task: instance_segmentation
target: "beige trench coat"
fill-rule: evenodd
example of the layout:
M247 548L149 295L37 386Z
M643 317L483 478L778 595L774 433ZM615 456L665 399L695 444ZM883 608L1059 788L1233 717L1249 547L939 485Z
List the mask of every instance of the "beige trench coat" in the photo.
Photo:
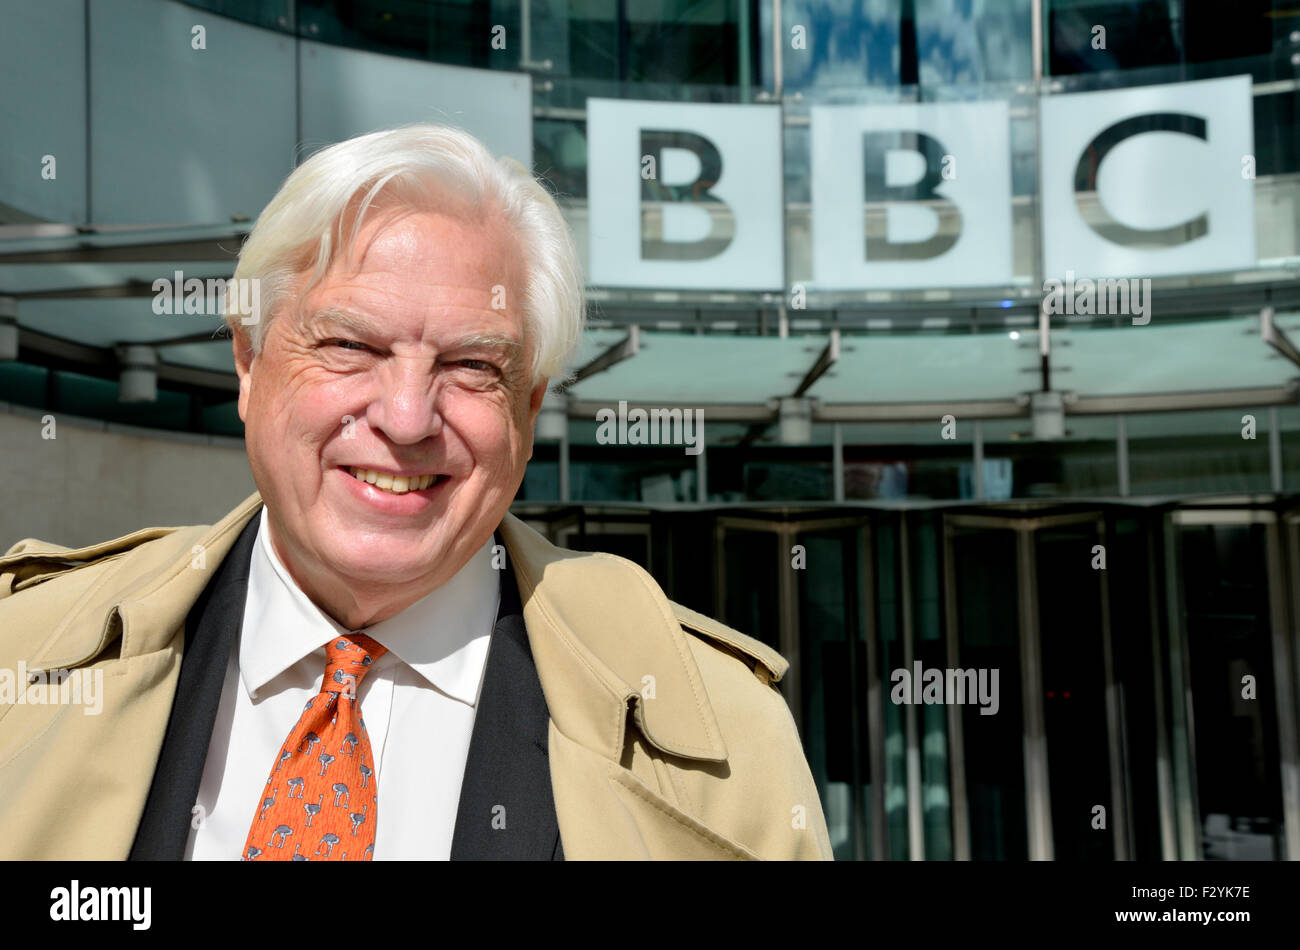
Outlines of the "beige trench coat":
M549 765L563 850L566 859L830 859L832 854L822 809L791 714L775 684L787 669L786 660L765 645L668 599L644 569L622 558L560 549L510 514L499 525L519 586L529 641L549 712ZM0 671L75 669L102 669L102 713L88 716L79 706L17 702L17 695L0 698L0 859L124 859L130 851L158 759L180 671L186 615L248 521L260 512L261 496L255 493L214 526L148 528L90 547L71 549L28 538L0 557ZM646 675L654 677L654 698L642 696Z

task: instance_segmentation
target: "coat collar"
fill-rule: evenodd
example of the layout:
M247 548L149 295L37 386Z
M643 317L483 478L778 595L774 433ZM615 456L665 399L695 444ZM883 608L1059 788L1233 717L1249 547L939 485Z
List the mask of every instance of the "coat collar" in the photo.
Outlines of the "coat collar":
M580 553L557 547L509 513L501 522L501 532L516 572L530 643L553 721L562 733L616 761L621 757L629 702L638 728L648 742L667 754L720 762L728 756L701 677L673 606L647 572L632 562L606 553Z
M609 554L575 552L555 546L516 517L507 513L499 529L517 578L530 645L553 722L563 734L616 762L622 758L629 705L639 731L651 745L670 755L723 762L728 755L700 674L674 607L648 573L630 561ZM140 532L87 549L12 553L0 563L37 556L49 571L64 563L115 556L149 539L156 546L148 561L158 569L131 571L127 557L84 595L37 649L30 664L33 669L70 668L89 661L120 635L123 659L164 649L248 522L262 507L261 493L254 493L215 525ZM14 590L24 582L20 572Z

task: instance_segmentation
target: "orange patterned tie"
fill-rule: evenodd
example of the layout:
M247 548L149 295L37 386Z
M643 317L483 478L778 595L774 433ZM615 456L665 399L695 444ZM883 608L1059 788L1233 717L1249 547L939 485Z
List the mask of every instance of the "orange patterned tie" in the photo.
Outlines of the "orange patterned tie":
M326 645L326 665L321 692L308 703L280 751L267 782L268 791L256 813L246 843L244 860L323 860L372 860L377 819L377 782L373 777L373 758L369 739L356 702L356 691L372 662L388 651L365 634L336 638Z

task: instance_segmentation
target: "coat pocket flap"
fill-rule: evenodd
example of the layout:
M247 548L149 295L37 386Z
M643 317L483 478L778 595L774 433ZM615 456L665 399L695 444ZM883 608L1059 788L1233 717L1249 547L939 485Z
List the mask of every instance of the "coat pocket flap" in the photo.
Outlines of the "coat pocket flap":
M759 856L743 846L720 834L679 809L647 786L629 771L611 763L610 780L618 796L636 822L652 858L679 860L760 860Z
M563 735L552 721L549 728L550 773L565 860L758 860L757 854L688 814L641 781L632 771Z

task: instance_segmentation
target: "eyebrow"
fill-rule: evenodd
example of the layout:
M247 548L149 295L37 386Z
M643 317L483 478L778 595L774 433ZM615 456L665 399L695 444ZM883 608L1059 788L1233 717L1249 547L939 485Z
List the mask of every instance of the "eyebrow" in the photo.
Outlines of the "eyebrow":
M522 350L522 343L516 338L500 334L486 333L471 334L454 341L447 349L452 350L477 347L482 347L503 349L510 352L517 352Z
M370 321L352 312L334 307L328 307L315 311L312 315L310 323L324 322L333 324L361 335L378 335L378 327Z
M327 307L313 312L312 322L323 322L330 323L351 331L361 336L380 336L380 330L373 322L353 312L335 307ZM523 346L521 341L511 336L495 333L473 333L453 341L443 349L452 350L476 347L485 347L501 349L513 354L521 351Z

